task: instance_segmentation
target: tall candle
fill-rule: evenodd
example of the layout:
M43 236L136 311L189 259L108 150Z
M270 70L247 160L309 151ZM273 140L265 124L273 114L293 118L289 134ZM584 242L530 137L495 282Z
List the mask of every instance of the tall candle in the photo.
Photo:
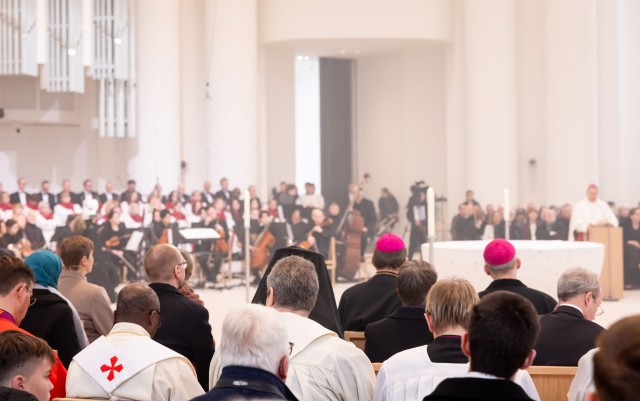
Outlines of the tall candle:
M245 227L250 227L250 195L248 190L246 190L244 196L244 221Z
M435 197L433 188L429 187L427 191L427 222L428 228L427 226L428 237L432 237L435 238L435 224L436 226L435 218Z
M504 208L503 213L503 217L505 221L505 225L506 223L507 225L510 218L510 214L509 195L509 190L505 188L504 191L504 197L503 206Z

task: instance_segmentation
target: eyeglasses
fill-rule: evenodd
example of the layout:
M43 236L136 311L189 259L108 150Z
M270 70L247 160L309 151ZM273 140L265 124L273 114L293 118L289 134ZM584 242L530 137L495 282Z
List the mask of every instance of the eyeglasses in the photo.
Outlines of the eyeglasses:
M293 347L294 347L294 343L290 342L289 343L289 349L290 347L289 355L293 354L292 353Z
M600 316L604 314L604 310L601 305L599 305L597 306L597 310L595 316ZM596 296L592 295L593 302L595 303L597 302L595 297Z
M33 296L33 290L28 288L27 284L24 284L24 287L26 291L30 293L30 301L29 306L33 306L35 303L37 299L34 297Z
M176 266L181 267L185 267L185 269L188 263L188 261L184 261L182 262L177 264Z

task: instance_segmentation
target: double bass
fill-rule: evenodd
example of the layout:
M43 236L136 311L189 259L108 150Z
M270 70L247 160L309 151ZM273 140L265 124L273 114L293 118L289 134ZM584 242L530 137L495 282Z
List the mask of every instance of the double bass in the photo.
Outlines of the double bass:
M361 213L354 209L355 201L355 196L351 201L336 231L340 239L338 251L337 270L337 274L342 277L349 279L353 279L360 268L360 258L362 235L364 231L364 219ZM363 178L362 182L358 186L361 192L371 179L370 174L366 173Z

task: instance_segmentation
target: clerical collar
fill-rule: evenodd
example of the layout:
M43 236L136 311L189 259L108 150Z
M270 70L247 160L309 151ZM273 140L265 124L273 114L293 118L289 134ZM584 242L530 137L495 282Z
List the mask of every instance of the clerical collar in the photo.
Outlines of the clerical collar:
M0 309L0 319L4 319L9 321L17 325L17 323L14 317L8 312L2 309Z
M380 275L388 275L396 277L398 276L398 272L397 271L385 270L380 270L375 273L375 276Z

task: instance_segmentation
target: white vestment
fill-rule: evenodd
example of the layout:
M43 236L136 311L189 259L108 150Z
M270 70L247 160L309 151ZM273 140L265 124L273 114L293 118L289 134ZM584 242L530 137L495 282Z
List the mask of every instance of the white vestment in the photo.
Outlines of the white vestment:
M313 320L288 312L282 312L287 325L289 341L294 344L290 358L288 373L286 384L299 400L310 400L369 401L373 399L375 376L371 363L364 353L352 344L341 339L333 332L325 328ZM219 357L219 352L215 352L210 371L210 387L214 386L220 375L222 368ZM222 337L220 347L224 348L224 339Z
M591 350L581 357L578 363L578 366L576 374L571 384L568 395L568 401L586 401L587 394L595 391L595 388L593 380L593 360L594 354L599 350L596 348Z
M152 340L147 331L138 325L130 323L117 323L106 337L101 337L73 358L67 374L66 391L68 397L109 399L163 401L167 400L186 401L205 393L197 380L194 368L186 358Z
M73 210L67 208L59 204L55 205L53 210L54 216L57 221L58 226L66 226L68 216L73 214L77 215L82 213L82 209L79 205L75 204L73 206Z
M374 401L419 401L433 392L440 382L448 378L465 376L469 371L469 364L435 363L430 360L425 346L420 346L397 353L383 363L377 377L374 396ZM519 370L516 374L514 382L522 387L529 397L535 400L541 400L532 380L527 371Z
M594 225L606 222L617 228L619 223L615 215L607 203L598 199L594 202L589 202L586 198L574 204L569 230L569 241L574 240L573 232L577 230L578 232L587 233L589 224Z

